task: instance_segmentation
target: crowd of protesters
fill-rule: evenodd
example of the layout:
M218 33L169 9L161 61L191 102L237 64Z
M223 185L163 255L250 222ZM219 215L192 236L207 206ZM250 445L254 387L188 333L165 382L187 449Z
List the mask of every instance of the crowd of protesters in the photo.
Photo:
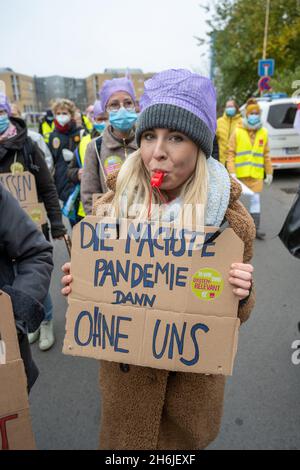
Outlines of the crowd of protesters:
M49 289L52 266L52 240L62 240L85 215L101 214L103 207L110 203L121 217L131 217L118 206L119 197L126 194L132 202L143 205L146 219L152 204L159 204L164 215L165 204L205 204L205 224L221 227L225 220L245 243L243 262L233 267L229 273L233 291L239 300L238 316L242 322L246 321L254 304L251 262L254 236L262 240L265 236L260 230L260 196L264 183L272 184L272 168L269 151L267 130L262 125L259 103L253 98L249 99L242 115L235 100L230 98L226 103L224 115L217 120L215 90L211 80L186 70L169 70L157 74L145 83L145 90L139 104L131 79L125 77L105 81L94 104L83 115L69 99L59 99L47 110L39 128L39 133L28 130L17 106L11 105L4 94L0 94L0 173L29 171L34 177L39 201L44 204L48 220L40 231L0 183L0 218L9 210L13 222L4 231L2 219L0 227L0 254L1 274L5 263L7 275L0 277L0 288L9 292L14 301L14 309L18 314L17 327L23 341L33 343L38 340L40 349L46 352L55 344L54 313ZM225 378L220 376L171 372L134 366L121 369L116 363L101 361L102 424L100 447L112 449L196 449L205 448L218 434L222 413ZM161 192L150 191L149 180L157 170L165 174ZM69 263L63 267L64 274L62 294L69 295L72 287L72 271ZM250 215L239 201L241 187L249 189ZM29 355L28 382L31 387L37 375ZM11 243L13 230L19 234L18 243ZM32 283L25 268L26 263L31 265ZM15 276L12 264L23 266ZM26 304L28 312L22 315L22 303ZM93 208L94 194L98 200ZM212 197L217 207L213 211ZM118 397L123 389L123 399Z

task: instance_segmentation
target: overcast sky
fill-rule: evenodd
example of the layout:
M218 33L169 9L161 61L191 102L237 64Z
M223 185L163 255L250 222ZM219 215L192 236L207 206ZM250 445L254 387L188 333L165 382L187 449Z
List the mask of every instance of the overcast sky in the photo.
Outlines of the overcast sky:
M141 68L145 72L154 72L169 68L189 68L205 74L209 74L209 47L199 47L194 36L204 36L207 29L206 21L209 17L198 4L206 4L206 0L16 0L12 1L0 0L1 23L0 36L0 67L9 67L20 73L37 76L60 75L82 78L96 72L101 72L106 68Z

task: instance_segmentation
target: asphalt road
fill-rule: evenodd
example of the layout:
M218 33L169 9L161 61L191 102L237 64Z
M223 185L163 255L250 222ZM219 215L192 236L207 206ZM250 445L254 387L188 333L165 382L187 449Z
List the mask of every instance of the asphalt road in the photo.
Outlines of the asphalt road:
M300 449L300 365L293 365L291 358L293 353L292 343L300 337L297 325L300 320L300 261L293 258L276 237L291 204L300 181L300 170L276 173L272 187L264 190L262 205L262 227L267 233L267 241L256 241L254 260L257 297L256 307L249 320L240 330L239 347L233 375L227 381L223 420L220 435L208 449ZM55 310L56 345L49 351L41 353L36 344L31 347L40 371L40 376L31 393L30 399L33 427L39 449L97 449L100 417L100 398L98 390L98 364L96 360L64 356L61 351L65 329L66 300L60 295L60 267L68 257L63 241L55 243L55 267L51 287Z

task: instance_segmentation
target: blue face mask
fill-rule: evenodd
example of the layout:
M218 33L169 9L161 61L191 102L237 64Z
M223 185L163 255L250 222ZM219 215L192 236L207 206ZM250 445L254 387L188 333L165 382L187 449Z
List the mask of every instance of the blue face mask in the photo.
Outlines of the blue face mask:
M0 134L4 133L8 128L10 123L9 119L7 114L3 114L5 115L0 115Z
M96 123L95 121L94 125L94 129L100 134L105 130L106 124L105 122L100 123Z
M120 110L111 112L109 114L109 120L112 126L118 130L123 131L128 131L132 129L137 119L137 115L135 111L131 111L124 108L120 108Z
M229 117L233 117L235 116L237 112L235 107L227 107L225 110L226 115Z
M261 121L260 116L256 114L250 114L247 119L248 122L250 126L254 126L258 125Z

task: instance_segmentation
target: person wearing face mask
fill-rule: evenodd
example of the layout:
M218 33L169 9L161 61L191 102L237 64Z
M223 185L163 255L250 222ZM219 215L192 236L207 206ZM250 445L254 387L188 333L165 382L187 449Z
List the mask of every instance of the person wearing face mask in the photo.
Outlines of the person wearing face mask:
M50 151L47 144L46 144L44 139L41 134L30 129L27 129L27 133L30 138L37 144L43 155L51 175L53 175L54 170L53 159ZM19 109L18 105L14 103L12 104L11 105L11 116L13 117L22 118L20 109Z
M205 224L220 228L226 221L244 243L244 261L230 267L229 280L234 294L239 301L238 316L243 323L247 320L254 305L254 290L252 286L253 266L249 264L252 256L255 233L254 223L246 210L239 201L241 190L239 184L231 178L223 165L211 157L216 125L216 93L211 80L186 70L168 70L157 74L145 83L145 91L141 101L141 113L138 123L136 137L139 148L124 163L119 172L109 175L107 182L111 190L96 202L96 215L101 217L107 212L109 204L116 217L134 218L131 205L139 204L137 219L141 222L154 219L157 212L152 212L151 208L155 204L163 222L177 222L175 205L184 208L184 203L192 206L194 212L187 224L195 223L197 204L203 204L205 208ZM100 369L101 415L100 448L107 450L194 450L203 449L217 437L220 428L224 399L225 377L221 375L209 375L186 372L174 372L101 360ZM62 268L66 274L61 281L65 286L61 292L67 296L71 291L70 263ZM151 181L159 170L163 176L159 190L151 188ZM168 298L170 313L176 299L171 291ZM119 200L127 195L128 207L123 207Z
M49 141L49 147L53 157L55 173L54 177L57 190L60 200L66 203L69 197L75 188L73 183L68 179L67 174L68 166L73 157L73 154L81 139L80 132L75 123L75 115L76 109L75 105L72 101L65 99L60 99L53 105L53 112L55 116L54 125L55 123L55 130L51 133Z
M95 139L87 146L84 169L81 181L81 198L85 212L87 215L92 213L92 202L93 194L105 193L108 189L106 179L111 173L120 168L127 157L136 150L135 129L135 124L137 120L135 91L132 81L127 78L118 78L105 81L99 95L102 108L109 115L109 122L100 138Z
M226 164L228 170L230 174L238 179L255 193L250 196L250 212L256 225L256 238L262 240L265 238L265 234L260 229L261 207L260 193L262 192L264 181L269 187L273 179L273 172L268 141L268 130L262 126L261 117L261 111L258 103L255 98L250 98L247 102L245 113L242 123L242 126L237 128L232 135L229 143Z
M47 215L50 222L52 238L55 240L63 238L66 232L63 222L57 193L54 182L47 166L44 156L36 143L28 136L25 121L17 117L11 117L11 108L6 96L0 93L0 173L10 173L28 171L34 175L37 191L38 201L44 203ZM39 338L39 348L44 351L51 348L55 340L53 328L53 307L50 293L48 293L44 302L45 312L45 317L40 327L29 335L29 342L32 343ZM49 242L50 239L48 223L42 225L42 230L45 237Z
M106 127L107 123L108 117L107 113L103 111L101 103L98 99L93 106L93 113L90 117L93 127L92 132L82 137L79 145L76 149L72 160L68 168L67 175L70 181L75 185L80 184L81 182L83 171L85 158L87 147L92 140L96 139L102 135ZM79 220L86 216L83 206L82 202L80 201L77 213Z
M217 120L217 130L216 134L219 151L219 161L224 165L225 165L228 146L229 141L232 134L236 128L242 124L242 118L240 113L239 108L235 100L231 99L226 102L225 110L223 116Z
M54 131L55 127L54 121L54 117L53 113L51 109L46 109L46 114L39 126L39 132L43 137L46 144L49 144L49 140L50 134Z

